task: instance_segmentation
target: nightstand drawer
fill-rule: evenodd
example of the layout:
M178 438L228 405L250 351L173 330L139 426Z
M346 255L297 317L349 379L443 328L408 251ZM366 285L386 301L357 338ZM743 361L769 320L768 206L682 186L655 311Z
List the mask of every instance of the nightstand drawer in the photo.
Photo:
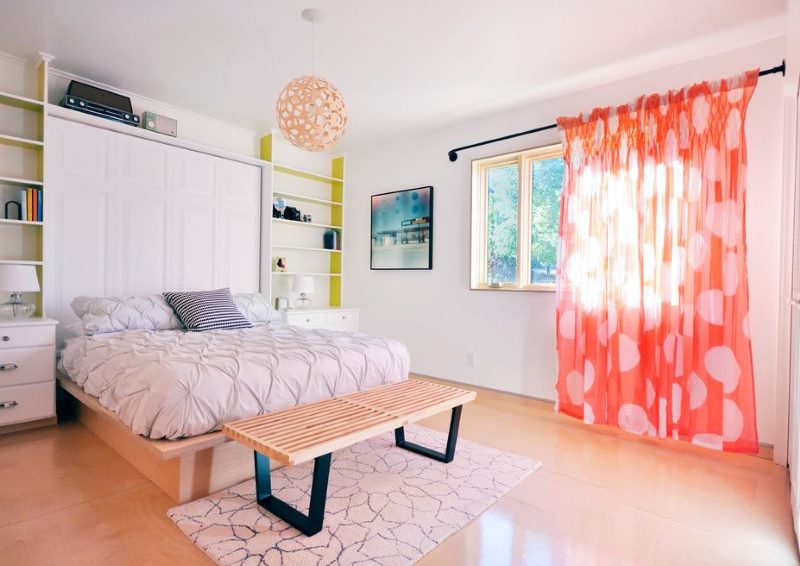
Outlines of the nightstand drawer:
M356 310L335 310L325 313L327 325L339 325L344 324L351 327L354 322L357 330L357 325L359 318L359 312Z
M55 382L44 383L0 388L0 425L12 424L14 423L46 418L54 416L55 408Z
M358 333L359 331L359 326L357 321L355 322L343 322L332 324L327 325L326 328L330 330Z
M52 325L34 325L30 326L4 326L0 327L0 349L50 345L55 345L55 327Z
M323 326L325 323L325 313L317 312L308 312L297 311L293 312L289 312L287 316L287 321L290 325L303 327L314 328Z
M12 385L18 385L48 381L53 382L55 377L54 373L55 363L55 349L52 345L42 347L0 349L0 388Z

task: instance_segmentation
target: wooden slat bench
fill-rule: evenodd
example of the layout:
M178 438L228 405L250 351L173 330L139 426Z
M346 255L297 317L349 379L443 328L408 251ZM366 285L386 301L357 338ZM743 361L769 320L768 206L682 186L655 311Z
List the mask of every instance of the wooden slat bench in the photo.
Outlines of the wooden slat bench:
M396 446L448 463L454 458L462 405L475 399L475 392L444 385L416 380L408 380L399 383L370 389L352 394L224 424L223 431L225 435L254 450L256 489L256 497L258 504L310 536L320 531L323 523L329 472L332 452L384 433L394 429ZM270 478L270 458L286 465L293 465L315 459L309 510L308 515L304 515L272 494ZM441 452L406 441L403 426L448 409L452 410L448 439L445 451Z

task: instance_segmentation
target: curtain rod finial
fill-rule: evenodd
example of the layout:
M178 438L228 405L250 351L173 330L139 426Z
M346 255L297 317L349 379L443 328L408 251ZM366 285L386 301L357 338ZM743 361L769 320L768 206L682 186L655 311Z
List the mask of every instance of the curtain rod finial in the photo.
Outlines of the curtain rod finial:
M458 159L458 155L456 151L452 150L448 152L448 157L450 161L450 162L454 162Z

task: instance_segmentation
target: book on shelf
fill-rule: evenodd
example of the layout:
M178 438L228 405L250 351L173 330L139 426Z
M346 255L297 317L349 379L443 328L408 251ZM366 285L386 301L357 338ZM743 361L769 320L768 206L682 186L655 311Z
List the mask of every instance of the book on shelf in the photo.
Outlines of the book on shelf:
M42 193L41 189L27 188L21 190L20 194L21 206L21 221L41 222L43 217L42 210L43 206L42 199Z
M28 208L27 201L27 189L21 189L20 193L20 197L21 221L28 221L28 216L27 212Z

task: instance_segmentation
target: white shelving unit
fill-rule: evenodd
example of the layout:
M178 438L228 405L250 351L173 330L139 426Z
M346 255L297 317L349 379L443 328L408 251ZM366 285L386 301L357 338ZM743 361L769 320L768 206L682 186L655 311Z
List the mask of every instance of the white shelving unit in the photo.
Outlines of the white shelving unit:
M20 192L28 188L42 190L42 208L46 209L44 158L47 117L48 72L52 57L41 53L39 59L22 76L19 84L2 84L0 90L0 208L3 212L0 216L0 264L36 265L42 291L25 298L36 304L38 317L44 316L44 294L47 290L44 284L44 232L48 215L42 214L43 221L23 220L5 217L5 204L11 200L25 206ZM17 207L10 207L9 212L17 212Z
M307 275L315 278L314 307L327 308L339 308L342 303L342 237L344 229L344 157L305 153L291 147L277 132L263 138L261 158L273 162L273 199L284 198L289 206L299 209L302 214L311 214L312 222L305 222L275 218L271 219L271 263L277 257L284 257L289 265L286 272L273 271L272 297L291 297L292 275ZM327 231L335 232L336 249L327 249L323 243Z

